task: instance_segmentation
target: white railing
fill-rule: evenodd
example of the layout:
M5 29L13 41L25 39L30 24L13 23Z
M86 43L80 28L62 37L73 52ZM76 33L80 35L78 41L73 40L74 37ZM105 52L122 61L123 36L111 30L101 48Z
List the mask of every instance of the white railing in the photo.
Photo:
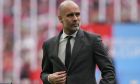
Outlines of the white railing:
M3 40L4 42L3 33L4 35L3 26L3 4L4 0L0 0L0 81L3 81L3 51L4 45L3 47L4 43Z
M20 76L21 62L21 57L20 59L21 55L21 44L22 46L21 41L21 0L14 0L14 8L13 13L14 15L13 19L14 17L13 21L14 19L14 46L13 53L14 51L13 60L13 81L10 81L15 83L17 84L20 84Z
M130 2L129 2L131 6L130 5L131 9L131 13L130 11L131 17L132 22L138 22L138 0L130 0Z
M121 0L114 0L114 16L115 22L120 22L121 20Z
M98 18L99 20L100 21L105 21L106 19L106 0L99 0L99 14L98 12L99 16Z
M31 8L30 15L30 22L28 22L32 25L30 25L31 37L33 39L34 43L32 44L34 44L31 48L31 54L30 58L31 70L35 70L37 67L37 33L38 29L37 20L37 0L31 0L30 7Z
M56 0L49 0L49 18L48 31L48 38L49 38L53 37L56 33L56 28L55 30L56 27L56 23L57 25L56 21L57 17L56 16Z
M89 6L88 8L89 4L89 0L81 0L81 22L84 24L88 24L89 14Z

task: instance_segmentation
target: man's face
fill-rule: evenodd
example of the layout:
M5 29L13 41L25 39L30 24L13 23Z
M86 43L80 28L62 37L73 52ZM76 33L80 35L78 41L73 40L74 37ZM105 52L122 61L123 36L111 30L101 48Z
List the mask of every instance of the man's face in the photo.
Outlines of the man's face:
M78 6L72 5L73 6L68 6L64 8L59 18L59 19L63 25L65 33L66 32L73 33L79 28L80 22L80 10Z

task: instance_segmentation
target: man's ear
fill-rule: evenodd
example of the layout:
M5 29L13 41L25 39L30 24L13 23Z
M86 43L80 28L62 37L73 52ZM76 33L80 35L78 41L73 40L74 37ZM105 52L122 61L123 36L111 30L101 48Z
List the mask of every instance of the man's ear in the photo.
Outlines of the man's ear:
M60 16L58 16L59 21L62 23L63 23L62 17Z

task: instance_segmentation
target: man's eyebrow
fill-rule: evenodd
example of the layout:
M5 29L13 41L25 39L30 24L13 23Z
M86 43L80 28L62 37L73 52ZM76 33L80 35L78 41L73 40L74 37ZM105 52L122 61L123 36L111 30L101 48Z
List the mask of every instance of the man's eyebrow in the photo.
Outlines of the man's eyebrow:
M75 12L71 13L68 13L67 16L73 16L75 14L76 15L80 15L80 12Z

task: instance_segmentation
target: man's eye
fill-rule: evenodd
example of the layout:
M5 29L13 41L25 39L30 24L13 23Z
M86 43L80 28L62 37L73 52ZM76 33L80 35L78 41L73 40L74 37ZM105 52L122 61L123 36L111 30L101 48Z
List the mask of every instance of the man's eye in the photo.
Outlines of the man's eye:
M79 16L80 14L81 13L76 13L76 16Z
M66 16L70 17L75 15L74 14L69 14Z

